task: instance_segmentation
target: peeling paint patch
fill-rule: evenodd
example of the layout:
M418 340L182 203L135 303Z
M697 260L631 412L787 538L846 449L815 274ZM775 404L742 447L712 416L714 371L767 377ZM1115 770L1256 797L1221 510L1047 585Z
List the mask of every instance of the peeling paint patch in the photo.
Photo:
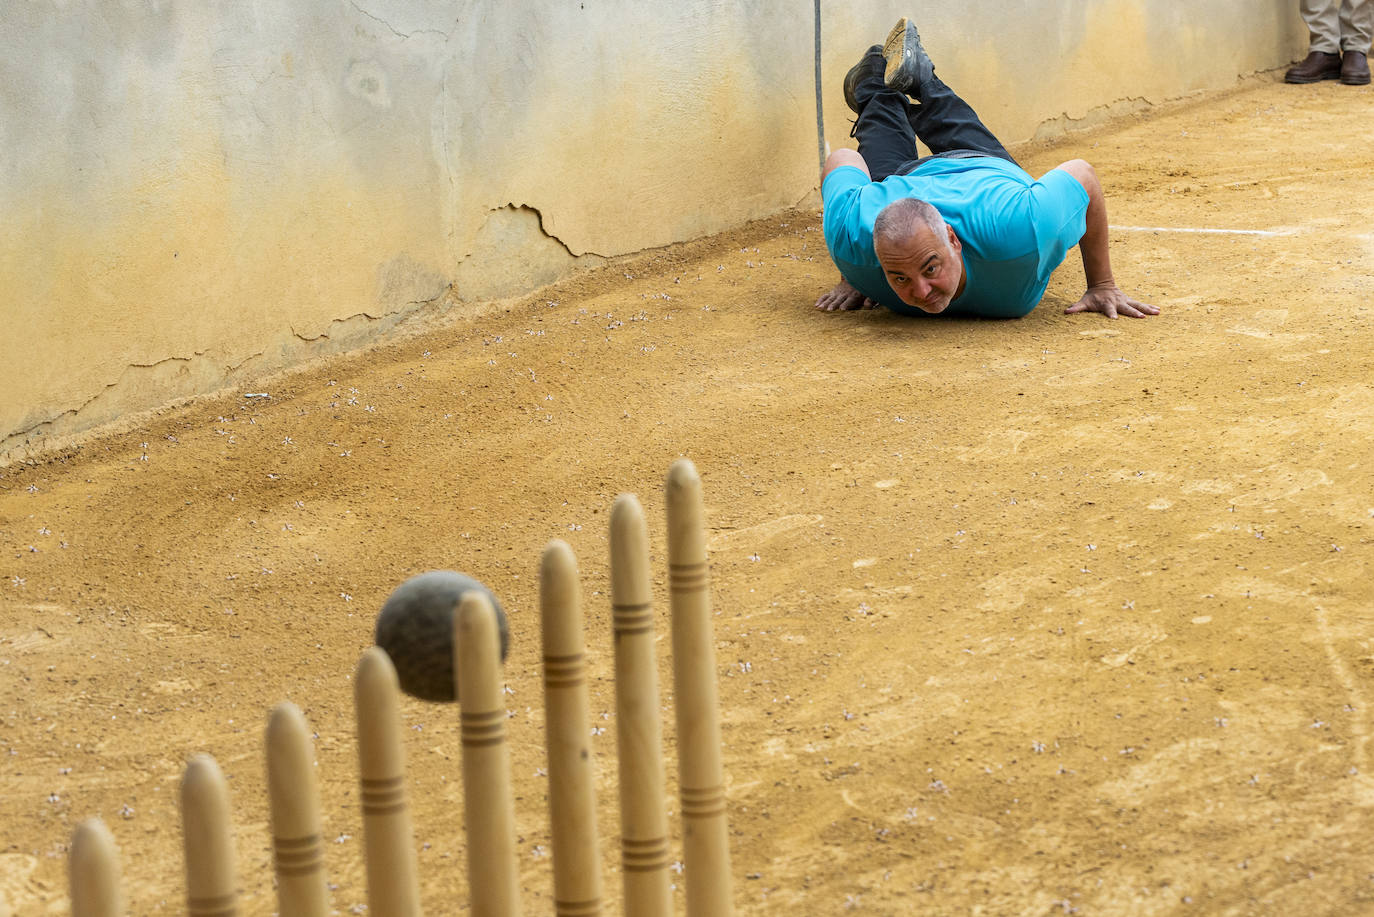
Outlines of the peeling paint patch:
M1121 118L1142 113L1152 108L1152 103L1144 98L1126 98L1092 108L1080 117L1075 118L1066 113L1041 122L1035 132L1033 140L1038 141L1048 140L1061 137L1066 134L1095 128Z
M459 298L465 301L496 299L524 293L556 281L586 259L574 256L566 245L544 231L540 211L527 206L510 205L490 212L475 238L471 251L457 267L455 274L455 288Z

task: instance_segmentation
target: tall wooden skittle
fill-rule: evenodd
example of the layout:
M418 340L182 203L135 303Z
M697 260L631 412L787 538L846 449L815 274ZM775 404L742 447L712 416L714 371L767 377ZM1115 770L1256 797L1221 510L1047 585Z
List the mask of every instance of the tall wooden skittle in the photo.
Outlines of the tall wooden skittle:
M577 567L573 553L566 543L556 540L547 545L541 561L540 603L541 607L550 805L556 917L600 917L603 892L596 813L594 760L592 754L584 634Z
M718 707L715 660L701 482L692 462L682 458L672 465L666 481L666 498L676 714L687 912L688 917L728 917L733 913L732 883Z
M622 863L626 917L668 917L672 910L669 845L665 805L658 681L654 639L654 622L648 560L648 539L642 508L634 495L622 494L613 503L610 521L612 611L614 628Z

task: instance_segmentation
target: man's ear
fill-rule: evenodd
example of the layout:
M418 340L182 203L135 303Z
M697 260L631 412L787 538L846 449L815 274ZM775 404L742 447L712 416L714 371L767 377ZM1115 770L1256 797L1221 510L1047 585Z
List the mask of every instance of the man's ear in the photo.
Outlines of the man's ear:
M962 246L953 229L946 223L946 229L951 249L955 252L961 251Z

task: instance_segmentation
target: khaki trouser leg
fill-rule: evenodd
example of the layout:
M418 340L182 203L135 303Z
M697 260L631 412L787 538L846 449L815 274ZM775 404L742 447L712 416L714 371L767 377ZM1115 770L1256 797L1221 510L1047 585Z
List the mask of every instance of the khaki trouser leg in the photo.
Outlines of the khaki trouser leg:
M1374 34L1374 0L1300 0L1300 12L1310 32L1310 51L1338 54L1345 51L1369 52Z
M1343 0L1340 6L1340 45L1342 51L1355 51L1368 54L1371 47L1371 40L1374 36L1374 0Z
M1300 7L1301 14L1309 30L1310 36L1309 52L1340 53L1340 14L1342 0L1301 0Z

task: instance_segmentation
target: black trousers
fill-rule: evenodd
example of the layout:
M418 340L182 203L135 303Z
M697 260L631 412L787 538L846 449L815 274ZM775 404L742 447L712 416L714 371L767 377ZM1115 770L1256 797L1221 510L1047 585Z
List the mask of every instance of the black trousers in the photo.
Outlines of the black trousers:
M883 81L884 65L879 45L867 51L867 68L864 76L853 89L860 112L850 135L858 140L858 151L868 165L872 180L881 181L891 175L908 173L931 158L964 158L976 156L993 156L1015 164L1015 160L981 121L972 108L935 76L924 86L919 104L912 104L905 94L888 88ZM933 155L920 158L916 143L918 139Z

